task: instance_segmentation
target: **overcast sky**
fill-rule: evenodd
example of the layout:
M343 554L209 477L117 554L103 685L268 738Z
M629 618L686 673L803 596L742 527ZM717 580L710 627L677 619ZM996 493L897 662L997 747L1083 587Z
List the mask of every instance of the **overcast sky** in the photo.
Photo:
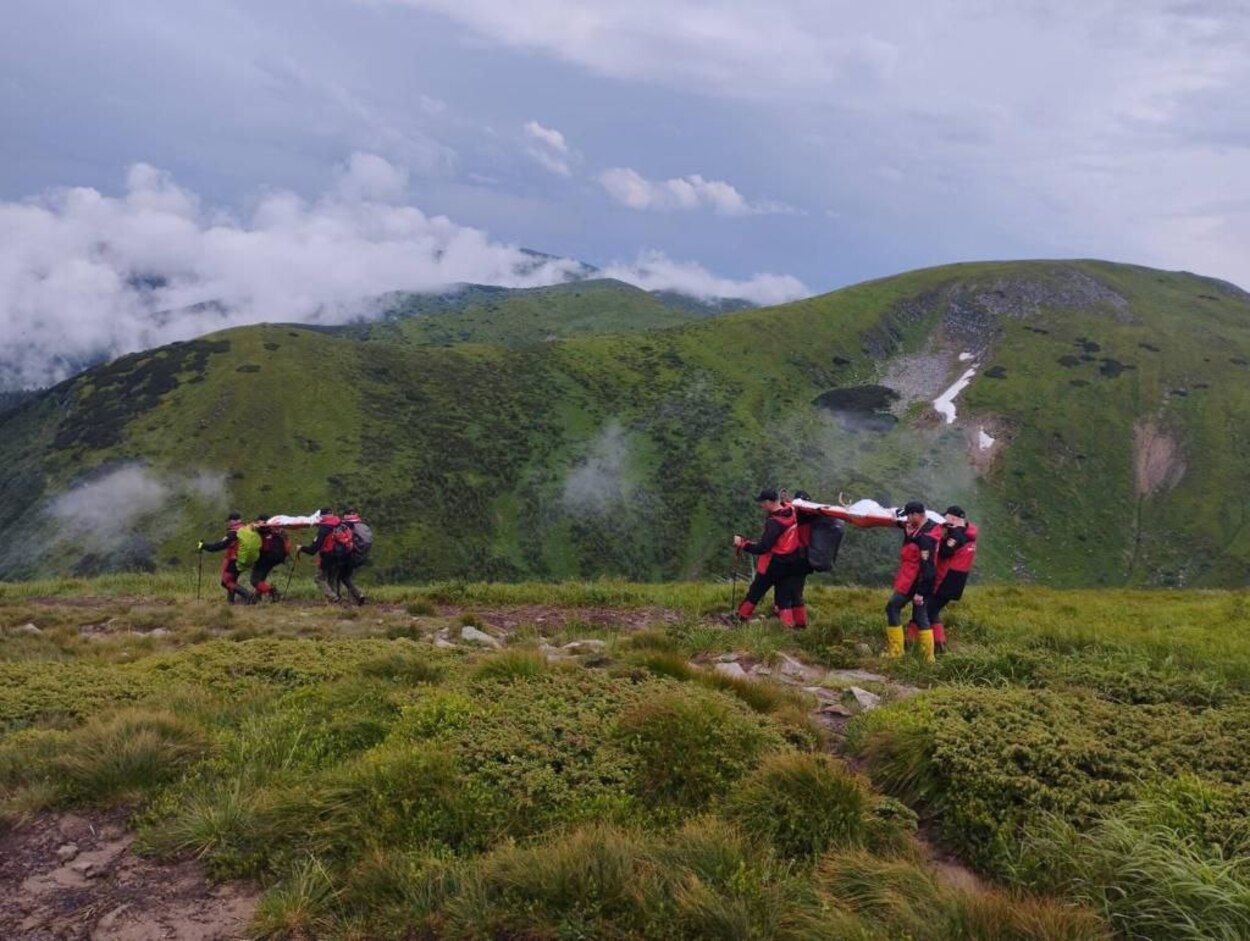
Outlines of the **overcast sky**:
M646 286L677 286L702 294L740 293L765 303L920 266L968 259L1090 256L1199 271L1250 285L1250 9L1243 0L954 0L851 2L836 0L252 0L248 2L19 0L6 6L0 54L0 325L29 345L38 321L81 301L69 329L88 331L84 349L112 345L151 307L225 296L253 317L344 302L365 285L418 287L456 276L529 284L535 273L516 274L509 246L522 246L603 265ZM135 298L135 273L174 277L171 294ZM457 265L442 265L450 244L460 246Z

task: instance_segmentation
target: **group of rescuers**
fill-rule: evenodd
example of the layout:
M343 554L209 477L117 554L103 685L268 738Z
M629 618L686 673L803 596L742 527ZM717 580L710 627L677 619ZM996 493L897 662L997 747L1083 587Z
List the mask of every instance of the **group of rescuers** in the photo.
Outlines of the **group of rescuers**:
M842 507L812 504L806 492L797 491L793 502L784 491L765 489L755 499L767 516L763 532L757 541L734 535L733 547L756 557L755 574L735 615L740 622L749 620L763 597L772 588L777 616L790 629L804 629L808 622L803 590L809 574L830 569L844 519L861 526L895 526L903 532L899 560L886 610L887 656L902 657L906 641L915 641L926 660L946 651L947 640L941 614L946 605L961 598L976 554L978 530L960 506L948 507L941 522L930 519L923 502L909 501L896 516L859 516ZM248 523L238 512L229 514L225 536L214 543L199 542L198 551L225 552L220 578L229 602L278 601L280 591L268 581L269 575L292 555L290 537L264 515ZM367 601L352 577L366 562L374 536L353 507L340 516L330 507L322 507L312 541L297 551L316 557L315 580L327 602L341 603L344 588L357 605ZM911 616L905 633L901 613L910 604ZM243 572L248 571L252 590L239 584ZM830 526L838 527L831 545Z
M863 517L842 507L812 504L804 491L797 491L793 503L783 491L764 489L755 500L767 516L761 538L752 541L735 534L733 548L756 556L755 573L735 618L746 622L770 587L774 592L776 612L784 626L794 629L806 628L808 617L803 595L807 575L828 569L833 562L828 552L829 528L838 527L831 544L835 555L844 519L860 526L895 526L902 531L902 544L890 598L886 605L886 652L888 657L902 657L906 641L914 641L927 661L946 651L947 639L941 613L946 605L961 598L976 554L978 530L960 506L948 507L941 522L931 519L922 501L909 501L896 516ZM911 616L905 633L901 614L910 603Z
M259 516L253 521L245 521L240 513L234 512L227 519L227 529L223 538L213 543L199 542L197 551L224 552L221 574L221 586L226 590L228 602L257 603L266 599L272 602L279 601L280 591L268 581L270 574L292 556L292 542L282 526L270 525L268 516ZM367 599L355 583L353 575L367 562L373 539L372 531L354 508L348 508L341 517L330 507L322 507L312 540L308 545L298 547L297 552L313 556L315 561L315 581L327 602L341 603L344 588L356 604L363 605ZM250 575L251 591L239 583L245 571Z

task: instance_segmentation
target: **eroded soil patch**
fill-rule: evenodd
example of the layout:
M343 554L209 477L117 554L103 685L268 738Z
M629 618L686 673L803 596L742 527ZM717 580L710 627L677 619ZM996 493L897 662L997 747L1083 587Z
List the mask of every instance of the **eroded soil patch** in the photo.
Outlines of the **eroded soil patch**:
M125 829L125 812L105 814L44 814L25 826L0 836L0 938L27 941L86 939L93 941L229 941L246 937L246 928L255 910L259 891L242 884L213 885L194 860L165 865L134 854L131 834Z

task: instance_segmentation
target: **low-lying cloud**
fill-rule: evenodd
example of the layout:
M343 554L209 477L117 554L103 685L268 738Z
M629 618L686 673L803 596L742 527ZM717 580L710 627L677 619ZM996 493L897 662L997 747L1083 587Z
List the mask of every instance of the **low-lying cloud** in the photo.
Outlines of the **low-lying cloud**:
M579 261L537 256L442 216L431 216L406 203L407 175L378 155L358 153L352 156L335 187L311 202L285 190L264 194L247 217L204 205L196 194L176 184L170 175L142 162L130 168L123 196L109 196L88 187L63 188L26 201L0 204L0 388L39 386L65 377L84 363L199 335L216 329L261 321L339 323L368 314L370 299L391 291L437 291L464 282L526 287L558 283L583 273ZM766 274L740 281L716 277L697 266L645 255L639 265L613 264L610 275L649 289L671 289L703 296L742 297L757 303L806 292L796 279ZM549 132L543 145L551 149L555 139Z
M193 502L216 510L224 507L227 492L224 474L205 471L188 474L163 475L139 464L126 464L82 482L48 503L47 512L55 522L55 541L63 547L72 545L74 553L98 557L97 567L118 568L146 564L161 533L167 533L179 527L185 507Z
M629 502L633 489L627 474L630 457L629 443L621 424L615 419L606 424L592 443L586 458L571 471L566 479L563 495L564 507L570 511L601 513Z
M808 290L800 280L791 276L762 273L745 280L735 280L718 277L697 263L670 259L660 251L643 251L631 265L609 265L600 273L606 277L616 278L636 285L646 290L670 290L706 300L731 297L741 298L761 306L783 303L808 295Z

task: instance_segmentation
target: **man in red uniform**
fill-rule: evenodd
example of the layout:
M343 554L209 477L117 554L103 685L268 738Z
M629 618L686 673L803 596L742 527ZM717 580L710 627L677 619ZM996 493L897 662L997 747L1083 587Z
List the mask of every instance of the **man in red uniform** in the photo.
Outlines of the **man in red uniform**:
M240 513L235 512L230 514L227 520L227 532L222 539L212 543L198 542L198 551L218 552L224 550L225 554L221 570L221 586L226 589L228 603L233 604L238 597L245 603L252 603L255 599L252 593L238 583L240 573L237 564L238 546L238 531L244 525Z
M951 506L946 510L936 564L935 585L926 605L926 612L931 625L936 653L944 653L948 647L944 627L941 622L942 610L949 602L961 600L977 550L978 527L968 521L965 511L960 506Z
M902 610L909 602L912 607L912 621L918 628L918 642L926 660L934 660L934 636L930 624L926 606L936 579L936 561L942 529L941 525L928 519L924 504L918 501L910 501L903 507L903 518L895 524L904 531L898 566L893 583L893 592L886 606L887 625L886 629L887 657L901 657L904 651L904 632L901 619Z
M801 586L806 574L804 561L800 549L797 515L794 507L779 500L777 491L765 489L757 496L756 501L766 514L765 528L759 540L753 542L740 535L734 535L733 546L756 556L755 575L737 612L738 619L745 621L750 618L756 606L769 589L773 588L779 617L784 625L791 628L798 627L795 610L801 606ZM803 627L807 621L803 610Z
M316 562L314 580L327 602L336 604L342 600L339 579L339 566L335 551L336 543L336 531L342 522L332 508L327 506L320 509L318 525L312 540L307 546L301 546L298 551L304 554L315 556Z

